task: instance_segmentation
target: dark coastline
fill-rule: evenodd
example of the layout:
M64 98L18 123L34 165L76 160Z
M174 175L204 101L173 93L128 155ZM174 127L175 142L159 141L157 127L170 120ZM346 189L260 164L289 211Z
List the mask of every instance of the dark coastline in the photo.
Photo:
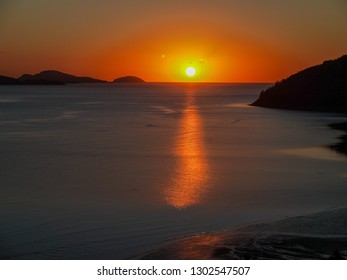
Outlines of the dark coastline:
M347 156L347 122L342 122L344 123L334 123L329 125L330 128L343 131L345 133L337 139L339 139L339 142L335 144L329 145L328 147L333 150L337 152L346 156Z
M329 112L346 113L347 105L346 91L347 89L347 54L337 59L325 61L322 64L310 67L294 74L289 77L277 82L271 87L261 92L259 97L252 105L261 107L310 111L322 111Z
M157 250L144 254L140 259L145 260L236 260L347 260L347 208L340 208L303 216L285 218L274 222L254 224L222 232L210 233L206 233L181 239ZM343 131L343 135L337 138L339 142L326 146L330 149L347 157L347 122L335 123L327 125L332 129Z
M226 232L208 234L204 234L188 238L184 238L160 249L146 254L141 259L153 260L176 259L204 259L225 260L229 259L240 260L342 260L346 259L347 247L347 208L339 208L318 213L301 216L286 218L274 222L258 223L233 229Z
M140 258L144 260L169 260L180 259L195 260L199 259L212 260L347 260L347 208L340 208L302 216L285 218L274 222L262 223L258 223L229 230L225 232L208 233L180 239L179 240L152 252L147 253ZM329 124L328 126L333 129L339 130L345 133L341 136L337 138L341 141L335 144L327 145L328 148L347 157L347 122Z

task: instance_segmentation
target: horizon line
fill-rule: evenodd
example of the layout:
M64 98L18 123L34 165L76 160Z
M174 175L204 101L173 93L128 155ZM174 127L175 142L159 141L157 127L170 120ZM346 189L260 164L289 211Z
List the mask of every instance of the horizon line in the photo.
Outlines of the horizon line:
M119 78L131 76L140 78L146 82L144 83L213 83L218 84L225 83L246 84L246 83L251 84L249 83L260 84L269 84L276 83L276 81L241 81L192 81L194 80L188 81L181 81L183 80L175 81L148 81L136 75L123 75L113 79L113 80L107 80L103 78L97 78L93 76L80 76L75 74L71 74L60 70L50 69L46 70L42 70L37 72L33 74L29 73L25 73L18 76L19 77L13 76L9 76L1 74L0 75L1 76L7 77L19 80L20 77L24 75L36 75L41 73L44 72L52 71L59 72L63 74L71 75L80 78L90 78L103 81L107 83L113 83L113 81L114 80Z
M143 83L176 83L197 84L225 84L229 83L238 84L272 84L277 82L275 81L150 81L144 80L145 82ZM104 81L105 82L94 83L97 84L109 83L111 84L116 83L111 80L104 80L101 78L96 78L92 76L77 76L73 74L69 74L61 71L55 70L54 70L62 73L75 76L81 78L90 78ZM18 80L23 74L21 76L17 77L9 76L0 74L0 76L16 79ZM117 79L123 77L130 76L137 77L139 76L131 75L124 75L114 79ZM69 84L89 84L87 83L66 83ZM135 84L137 83L133 83L129 82L131 83L123 83L126 84ZM38 73L40 73L48 70L45 70ZM36 75L34 74L28 74L31 75Z

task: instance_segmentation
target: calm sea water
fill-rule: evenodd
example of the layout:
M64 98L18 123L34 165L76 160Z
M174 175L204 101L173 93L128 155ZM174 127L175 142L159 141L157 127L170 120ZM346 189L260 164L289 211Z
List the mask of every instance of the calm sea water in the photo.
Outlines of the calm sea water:
M118 259L135 258L181 237L226 229L240 225L329 209L347 205L347 181L346 158L324 147L335 142L341 132L329 129L326 124L343 120L340 115L274 110L248 106L268 84L207 84L197 85L171 84L146 84L142 85L0 86L0 206L0 258L19 259Z

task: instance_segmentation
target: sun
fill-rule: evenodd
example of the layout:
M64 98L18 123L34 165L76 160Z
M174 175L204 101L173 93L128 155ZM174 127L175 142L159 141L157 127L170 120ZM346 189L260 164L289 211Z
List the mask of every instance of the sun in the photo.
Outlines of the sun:
M187 68L186 69L185 71L187 76L191 77L195 76L196 73L196 69L193 67L191 66Z

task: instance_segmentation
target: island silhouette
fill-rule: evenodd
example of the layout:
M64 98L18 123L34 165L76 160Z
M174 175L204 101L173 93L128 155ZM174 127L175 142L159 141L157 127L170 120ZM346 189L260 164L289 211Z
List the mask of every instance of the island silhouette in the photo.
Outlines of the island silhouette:
M65 73L55 70L47 70L34 74L25 74L21 75L18 79L11 77L4 76L0 75L0 85L62 85L69 84L92 83L110 83L107 81L94 78L90 77L81 77ZM113 83L145 83L144 79L134 76L123 76L113 80Z
M106 83L106 81L93 78L89 77L80 77L54 70L47 70L33 75L29 74L25 74L18 78L18 80L25 83L25 82L42 81L46 81L62 83L66 84L67 83Z
M289 77L278 82L273 86L261 92L259 98L251 105L263 107L296 110L317 111L338 112L347 113L347 54L335 60L329 60L319 65L305 69Z
M0 85L16 85L20 84L20 81L14 78L0 75Z
M138 77L134 76L123 76L125 77L115 78L117 79L113 80L113 83L144 83L146 82L142 79Z

